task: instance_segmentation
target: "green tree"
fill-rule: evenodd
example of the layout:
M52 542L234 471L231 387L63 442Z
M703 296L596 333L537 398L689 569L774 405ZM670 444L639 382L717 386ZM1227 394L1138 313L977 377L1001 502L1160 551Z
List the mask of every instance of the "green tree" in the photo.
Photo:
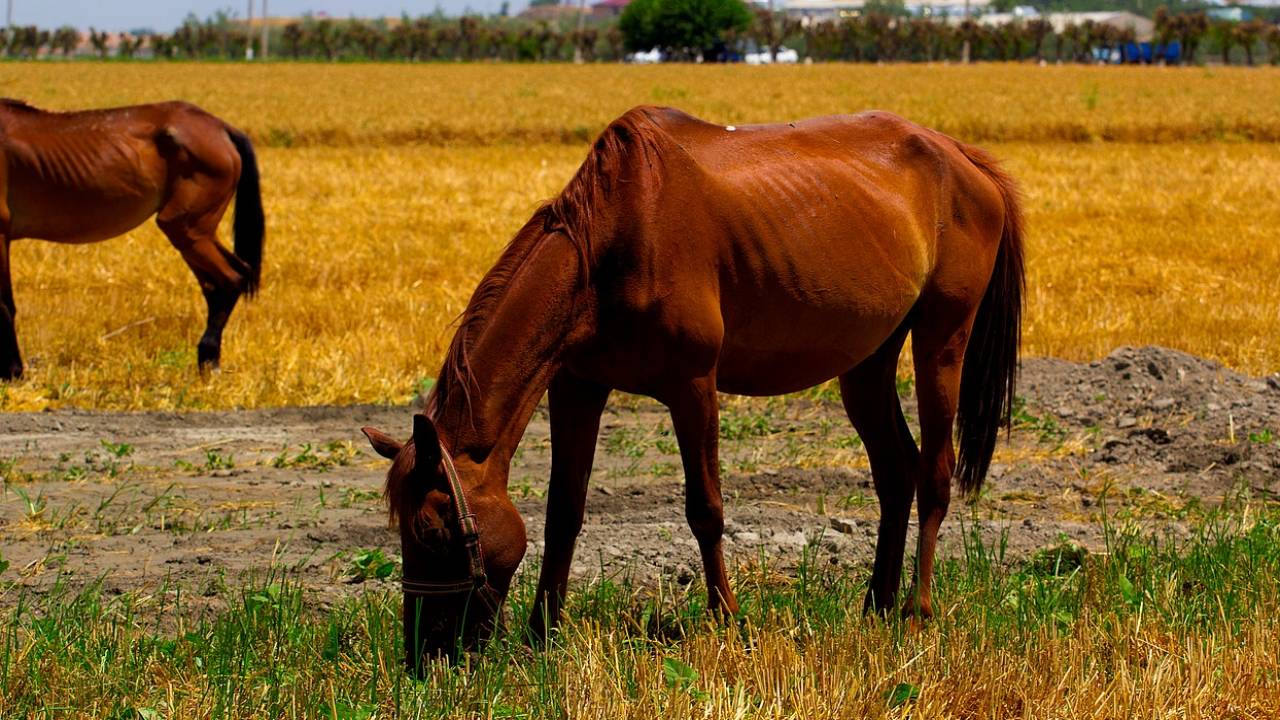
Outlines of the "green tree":
M753 11L755 16L751 29L751 35L758 46L768 50L771 60L776 60L777 53L782 43L780 24L777 19L780 14L766 8L757 8Z
M282 33L283 42L288 56L296 60L301 56L304 33L301 25L295 21L285 26Z
M1237 24L1234 32L1236 39L1245 52L1247 66L1254 66L1254 50L1260 39L1271 25L1260 19L1256 18Z
M625 54L625 37L617 23L613 23L608 28L605 34L605 39L609 47L610 54L612 58L620 62L624 60Z
M1153 52L1156 56L1163 56L1170 44L1175 41L1178 31L1178 25L1167 6L1161 5L1156 10L1152 18L1154 23Z
M53 32L51 43L53 48L61 52L64 58L70 56L77 48L79 41L79 33L74 27L64 25Z
M741 0L634 0L624 11L620 19L620 27L629 50L646 50L656 47L682 59L693 59L699 52L708 60L715 55L717 47L723 45L726 31L743 31L751 25L754 16Z
M148 39L148 43L152 50L153 56L158 59L168 59L173 57L175 52L176 48L172 39L162 34L152 33Z
M106 31L100 32L91 27L89 35L90 42L96 53L103 59L107 58L109 50L108 45L109 35Z
M1269 59L1272 65L1280 65L1280 26L1272 25L1263 33L1263 39L1267 46L1269 51Z
M1238 42L1239 38L1236 32L1236 23L1229 21L1217 21L1212 23L1210 31L1213 39L1217 41L1221 55L1223 65L1231 65L1230 55L1233 48Z
M626 50L631 52L646 51L662 44L657 27L659 22L658 17L664 0L633 0L623 11L619 20L619 28L624 36Z
M1209 31L1209 21L1205 11L1197 11L1180 15L1181 21L1179 31L1182 57L1184 62L1194 63L1198 47Z
M118 52L119 56L128 59L133 59L144 44L144 38L140 36L136 36L125 33L121 33L119 37Z
M1026 23L1025 30L1026 35L1031 45L1034 56L1037 61L1044 61L1044 46L1046 38L1052 34L1053 30L1052 26L1048 21L1041 18L1035 18L1030 20Z

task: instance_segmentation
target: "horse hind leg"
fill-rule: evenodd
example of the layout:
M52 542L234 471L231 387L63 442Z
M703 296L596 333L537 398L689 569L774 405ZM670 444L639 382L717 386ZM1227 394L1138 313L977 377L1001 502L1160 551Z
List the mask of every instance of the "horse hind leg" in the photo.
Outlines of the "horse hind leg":
M949 509L952 478L956 464L953 436L953 427L958 405L962 365L972 321L971 315L966 322L943 322L932 328L923 323L913 333L913 353L921 439L918 489L919 536L914 580L902 610L904 616L927 619L935 615L931 593L939 528Z
M872 575L864 604L864 610L885 614L895 605L900 584L910 512L916 483L918 450L902 411L896 388L897 361L908 330L905 324L871 356L839 378L844 407L868 454L876 493L880 504L880 517Z
M163 208L157 218L157 224L190 267L200 286L207 303L207 327L197 345L198 364L202 373L219 367L222 334L231 313L244 290L248 271L243 262L218 242L216 230L226 207L225 203L194 220L184 213L172 213Z

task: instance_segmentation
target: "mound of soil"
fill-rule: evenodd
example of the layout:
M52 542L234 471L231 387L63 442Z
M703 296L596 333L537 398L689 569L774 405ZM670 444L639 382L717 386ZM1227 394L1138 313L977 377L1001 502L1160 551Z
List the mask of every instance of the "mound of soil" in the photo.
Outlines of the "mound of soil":
M1184 487L1210 498L1238 480L1263 487L1276 475L1280 426L1280 376L1254 378L1231 371L1215 362L1170 349L1121 347L1104 359L1081 365L1046 358L1026 362L1019 391L1033 404L1065 427L1093 431L1099 439L1084 458L1087 464L1122 467L1137 476L1151 479L1156 487Z

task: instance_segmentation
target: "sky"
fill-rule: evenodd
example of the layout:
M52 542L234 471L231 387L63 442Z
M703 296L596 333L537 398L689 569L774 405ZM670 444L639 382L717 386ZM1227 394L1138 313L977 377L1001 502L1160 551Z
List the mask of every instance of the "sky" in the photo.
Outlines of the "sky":
M220 9L228 10L238 17L245 17L249 0L1 0L12 4L12 23L19 25L35 25L47 28L69 25L84 29L92 26L101 30L119 31L146 28L167 32L178 26L190 12L204 19ZM497 13L503 0L267 0L271 16L299 16L309 11L344 18L354 15L362 17L398 16L405 12L413 16L432 13L439 7L447 14L460 14L467 10L486 14ZM526 0L510 0L511 11L516 12L528 5ZM255 17L261 13L261 0L253 0Z

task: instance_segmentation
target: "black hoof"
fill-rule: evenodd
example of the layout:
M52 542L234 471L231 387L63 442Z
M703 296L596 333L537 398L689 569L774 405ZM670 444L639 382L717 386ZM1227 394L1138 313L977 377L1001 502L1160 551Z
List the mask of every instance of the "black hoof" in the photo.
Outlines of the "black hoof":
M197 347L198 362L198 366L201 373L206 374L217 371L220 363L220 347L201 344Z
M0 381L15 381L21 379L24 369L21 363L9 364L0 370Z
M864 615L874 615L883 618L888 618L895 605L895 598L890 597L887 602L882 602L869 590L865 597L863 611Z
M537 650L545 649L548 639L554 628L540 621L536 622L532 621L526 627L524 637L524 643L526 647Z

